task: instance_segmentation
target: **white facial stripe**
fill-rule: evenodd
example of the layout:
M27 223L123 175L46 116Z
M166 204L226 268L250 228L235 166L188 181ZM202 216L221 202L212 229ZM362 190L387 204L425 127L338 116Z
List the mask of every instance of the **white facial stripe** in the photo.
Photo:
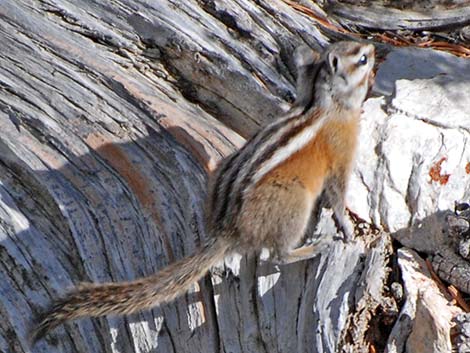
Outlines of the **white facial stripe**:
M374 58L370 56L373 49L370 45L362 47L358 54L349 58L348 62L348 66L354 65L356 68L349 76L348 82L348 86L353 89L356 89L363 80L365 76L369 73L371 69L374 64ZM367 55L368 61L366 65L357 65L358 62L363 55Z
M310 126L304 129L292 138L290 140L287 145L277 150L268 160L264 162L256 173L253 177L253 184L256 184L264 176L278 166L287 159L295 153L300 150L308 144L315 136L318 132L319 128L323 126L323 122L328 116L327 114L323 114L321 118L317 120Z
M367 74L369 70L368 66L366 65L357 68L352 75L350 75L349 83L350 87L357 87Z

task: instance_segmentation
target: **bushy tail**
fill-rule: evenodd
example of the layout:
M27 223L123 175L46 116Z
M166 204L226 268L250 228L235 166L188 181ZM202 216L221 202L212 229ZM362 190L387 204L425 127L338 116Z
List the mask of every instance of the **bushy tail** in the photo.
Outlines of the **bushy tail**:
M63 299L56 302L42 318L32 334L32 341L35 342L57 326L69 320L90 316L95 317L110 314L128 314L156 306L163 303L171 301L188 290L192 284L205 275L209 268L224 258L229 246L223 238L218 238L210 241L206 246L202 247L193 255L171 264L154 275L130 282L95 284L88 284L80 286Z

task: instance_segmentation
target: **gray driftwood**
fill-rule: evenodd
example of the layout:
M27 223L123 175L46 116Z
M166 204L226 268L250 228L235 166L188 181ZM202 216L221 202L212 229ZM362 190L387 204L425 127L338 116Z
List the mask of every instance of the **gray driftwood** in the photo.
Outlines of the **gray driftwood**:
M329 2L328 12L338 18L340 22L353 26L360 26L371 29L390 30L448 30L462 27L470 24L470 8L467 6L449 6L447 3L448 8L444 8L440 7L422 10L422 4L417 5L417 10L409 9L405 10L382 5L377 2L363 6L354 5L333 0Z
M237 148L257 129L288 108L294 96L295 75L290 61L293 50L302 43L318 49L328 41L314 21L280 1L139 1L3 0L0 9L0 314L0 352L271 352L368 352L371 343L378 347L386 340L379 329L382 312L387 311L385 286L389 273L386 267L390 253L390 237L374 235L345 246L340 240L316 260L276 268L253 257L232 257L175 303L131 316L80 320L61 327L31 349L27 334L37 316L56 298L78 283L130 280L153 273L171 262L192 252L205 236L201 212L207 175L221 158Z

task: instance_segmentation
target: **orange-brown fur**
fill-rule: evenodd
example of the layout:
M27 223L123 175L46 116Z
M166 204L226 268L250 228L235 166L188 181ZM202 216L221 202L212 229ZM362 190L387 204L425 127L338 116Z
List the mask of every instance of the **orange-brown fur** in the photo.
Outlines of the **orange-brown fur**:
M253 231L253 236L243 246L257 248L264 246L269 247L276 257L282 257L292 249L292 245L297 244L304 233L311 213L318 197L322 191L329 176L337 174L341 176L348 175L356 148L359 125L359 111L346 119L342 118L331 118L320 130L313 140L261 179L242 210L239 222L241 226L241 232ZM280 236L285 240L285 244L281 244Z
M272 171L265 179L288 180L298 179L311 194L317 195L323 184L326 175L334 173L334 171L342 169L348 169L355 153L359 124L358 117L347 120L331 119L318 133L316 137L306 146L286 160L282 165Z

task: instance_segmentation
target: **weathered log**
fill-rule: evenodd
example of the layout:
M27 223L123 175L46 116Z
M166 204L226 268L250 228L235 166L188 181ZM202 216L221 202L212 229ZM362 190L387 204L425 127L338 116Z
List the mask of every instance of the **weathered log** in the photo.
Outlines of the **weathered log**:
M287 109L295 94L291 54L300 43L319 49L328 41L316 22L281 1L194 1L120 2L5 0L0 9L0 185L0 352L29 352L28 333L35 319L53 300L81 281L99 282L129 280L150 274L193 251L205 236L202 208L207 176L218 160L242 144L258 127ZM373 235L345 245L339 240L317 259L278 268L259 261L257 257L232 257L181 299L153 310L129 316L79 320L62 326L36 345L34 352L338 352L368 352L370 345L380 346L382 337L372 334L368 324L381 318L373 315L386 308L390 237ZM325 215L316 232L332 234L336 229Z
M364 6L353 5L333 0L328 3L327 12L337 19L341 23L354 26L359 26L370 29L383 30L448 30L462 27L470 24L470 9L466 6L453 5L445 4L448 8L441 7L429 9L422 9L422 4L417 5L418 9L414 10L407 9L405 10L375 3Z

